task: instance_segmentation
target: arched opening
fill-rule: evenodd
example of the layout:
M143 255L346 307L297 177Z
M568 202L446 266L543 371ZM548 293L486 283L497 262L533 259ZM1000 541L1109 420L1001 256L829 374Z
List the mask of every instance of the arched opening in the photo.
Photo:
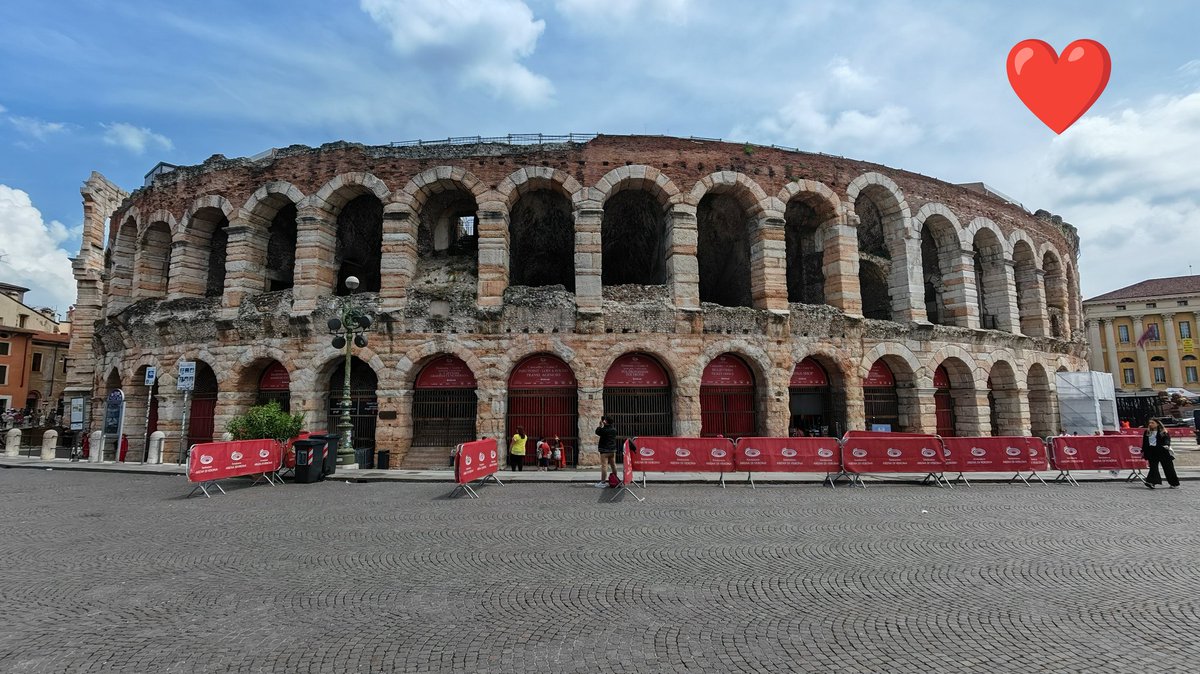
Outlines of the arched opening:
M376 426L378 413L377 388L378 381L376 373L368 364L354 355L351 360L350 375L350 390L349 409L351 426L351 446L356 449L366 449L374 451ZM342 418L345 382L345 366L344 357L338 357L336 366L328 379L327 418L327 432L331 434L340 433L339 425ZM339 446L345 440L339 438Z
M520 195L510 213L510 256L509 263L510 285L518 286L541 287L560 285L569 292L575 292L574 246L575 242L574 223L570 199L559 191L552 189L535 189Z
M602 254L602 285L609 286L628 284L649 285L662 285L667 282L666 263L667 252L666 213L664 206L653 194L645 190L627 189L612 195L605 201L601 226Z
M151 224L144 233L138 250L136 267L134 277L134 299L165 297L168 287L170 268L172 241L169 226L166 222L158 221Z
M606 373L603 393L604 413L612 419L621 442L630 437L673 436L673 407L671 381L666 371L654 357L641 353L628 353L615 360Z
M1043 309L1040 302L1039 279L1035 253L1029 243L1020 239L1014 244L1013 255L1017 305L1020 319L1020 331L1027 336L1044 336L1042 318Z
M285 367L277 361L271 361L263 370L258 380L257 389L254 405L263 405L272 402L276 402L284 412L290 413L290 375Z
M195 364L195 381L190 406L188 422L188 446L195 444L212 442L215 434L215 412L219 391L218 381L212 368L206 362L197 360Z
M1015 372L1009 362L999 361L994 364L987 381L990 429L992 436L1016 436L1025 435L1027 431L1024 426L1020 417L1019 395Z
M895 202L895 197L878 186L870 186L859 194L853 206L860 221L857 231L860 262L859 268L860 292L864 317L881 320L893 320L893 303L890 280L893 262L889 242L889 228L897 225L885 213L884 202Z
M939 261L938 248L928 223L922 230L921 237L922 270L924 293L924 297L927 319L931 324L947 324L943 312L943 283L944 275L940 267Z
M346 203L337 216L337 246L335 260L339 268L335 295L346 295L351 292L345 285L345 280L351 276L358 277L360 284L358 292L379 292L381 285L382 227L383 204L374 194L369 193L358 196Z
M1031 414L1031 430L1034 436L1043 438L1055 435L1058 429L1057 421L1053 406L1054 398L1047 372L1041 364L1035 364L1030 367L1027 379L1028 385L1029 406Z
M421 207L418 217L417 246L418 257L416 278L440 284L452 283L475 290L478 274L478 207L474 194L457 182L440 181L425 189L436 190L429 196Z
M137 243L137 226L133 218L127 218L119 228L107 261L108 283L107 293L111 308L111 313L116 313L127 307L133 296L134 268Z
M789 384L789 408L790 412L789 435L826 436L840 436L845 426L835 407L833 387L827 369L812 356L803 359L795 366Z
M944 366L938 366L935 371L933 379L936 422L936 433L941 436L946 437L956 436L956 414L949 373Z
M1007 288L1006 272L1004 262L1003 247L995 233L989 229L983 228L976 232L973 242L973 264L981 328L994 330L1003 328L1002 313L1005 309Z
M477 382L475 376L465 362L455 356L447 354L435 357L422 368L415 381L412 407L413 429L412 447L417 448L435 448L439 451L424 461L444 467L450 449L456 445L476 439L477 395ZM406 460L406 465L413 463Z
M1047 251L1043 257L1043 267L1050 328L1050 336L1061 339L1069 339L1069 332L1067 306L1068 301L1065 274L1062 266L1058 258L1053 252Z
M697 254L700 302L730 307L753 307L751 277L751 221L747 210L735 194L709 192L700 200L697 211L697 227L698 233Z
M505 442L516 433L517 428L523 428L529 439L525 459L526 465L536 465L535 443L537 439L558 437L566 448L567 462L572 465L577 463L579 445L578 430L578 398L576 378L568 365L556 356L548 354L537 354L524 359L513 370L508 379L508 399Z
M730 352L715 357L705 368L702 374L700 396L702 422L701 435L708 437L722 436L732 438L755 435L757 431L756 396L755 378L748 364L740 357Z
M267 291L272 292L291 289L294 285L295 254L297 242L297 206L288 200L278 210L271 221L266 251L265 270L267 281Z
M954 271L959 250L959 241L956 234L954 224L943 215L933 214L926 219L921 228L921 272L927 321L940 325L965 325L965 312L962 308L961 295L963 291L961 285L951 281L951 275Z
M214 207L202 207L194 213L188 224L188 238L193 260L203 272L204 286L203 297L219 297L223 295L226 272L229 221L221 209Z
M894 374L884 359L880 358L874 362L863 382L864 409L866 430L875 431L895 432L902 430L899 413L899 398Z
M785 239L787 262L787 281L788 299L789 303L824 304L824 252L819 229L821 224L835 217L827 203L813 194L801 194L792 199L787 205L785 213Z

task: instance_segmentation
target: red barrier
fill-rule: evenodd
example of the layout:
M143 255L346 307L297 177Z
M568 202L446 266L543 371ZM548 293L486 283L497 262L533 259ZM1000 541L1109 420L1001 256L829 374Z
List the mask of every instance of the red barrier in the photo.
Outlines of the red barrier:
M734 468L733 456L734 446L730 439L724 438L637 437L632 441L636 449L633 458L635 469L644 471L679 472L732 472Z
M839 445L837 438L809 437L781 438L743 438L739 439L734 450L733 460L736 471L757 472L802 472L837 473L841 470Z
M498 471L498 452L496 440L491 438L464 443L455 458L455 480L460 485L472 482L494 474Z
M267 439L226 442L204 443L194 445L191 450L188 463L188 481L201 483L241 476L275 472L280 468L282 459L282 449L278 441Z
M963 473L970 472L1016 472L1030 470L1030 440L1040 446L1041 439L1025 437L1005 437L945 437L941 439L944 447L945 470Z
M1046 443L1043 439L1037 438L1029 438L1027 444L1029 463L1028 470L1035 472L1049 470L1049 460Z
M1083 470L1101 470L1142 469L1148 465L1141 455L1141 437L1129 435L1113 435L1109 436L1066 436L1052 438L1052 448L1051 465L1054 469L1062 471Z
M1142 454L1142 434L1126 433L1105 437L1111 449L1120 455L1122 462L1122 468L1133 470L1148 469L1148 463Z
M924 438L933 437L928 434L882 431L852 430L848 430L843 437L845 439L875 438L897 437L918 438Z
M1171 438L1181 438L1194 439L1196 435L1195 428L1188 426L1174 426L1165 428ZM1132 435L1136 434L1140 437L1145 432L1145 428L1135 427L1115 431L1111 430L1107 430L1103 431L1104 435Z
M942 446L937 436L899 436L888 433L889 437L872 436L868 437L846 437L842 447L842 466L848 473L943 473L945 466Z

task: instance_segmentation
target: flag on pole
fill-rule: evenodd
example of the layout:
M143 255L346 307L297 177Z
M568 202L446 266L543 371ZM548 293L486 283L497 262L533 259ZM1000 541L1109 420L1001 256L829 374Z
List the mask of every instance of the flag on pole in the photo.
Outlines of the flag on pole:
M1157 324L1150 324L1136 342L1136 346L1139 348L1143 348L1146 342L1151 341L1158 341L1159 337Z

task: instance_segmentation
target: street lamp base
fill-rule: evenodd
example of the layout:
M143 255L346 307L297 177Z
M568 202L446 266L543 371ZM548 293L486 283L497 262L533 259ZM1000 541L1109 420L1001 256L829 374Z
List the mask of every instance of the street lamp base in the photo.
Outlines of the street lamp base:
M339 449L337 455L337 464L340 466L356 466L357 464L355 453L352 449Z

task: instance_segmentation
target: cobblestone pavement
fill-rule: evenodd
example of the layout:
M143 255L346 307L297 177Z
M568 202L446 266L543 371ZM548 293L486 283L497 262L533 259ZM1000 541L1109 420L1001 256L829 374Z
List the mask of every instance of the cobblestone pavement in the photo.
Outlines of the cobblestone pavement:
M813 485L734 486L650 485L644 502L602 503L605 491L581 484L530 484L483 488L481 500L446 500L450 485L373 483L235 487L225 497L183 499L187 484L178 477L0 469L0 670L7 672L385 672L398 671L545 672L665 672L820 671L863 672L1196 671L1199 667L1200 535L1196 527L1200 484L1152 491L1119 483L1035 487L988 485L950 490L910 485L831 490Z

